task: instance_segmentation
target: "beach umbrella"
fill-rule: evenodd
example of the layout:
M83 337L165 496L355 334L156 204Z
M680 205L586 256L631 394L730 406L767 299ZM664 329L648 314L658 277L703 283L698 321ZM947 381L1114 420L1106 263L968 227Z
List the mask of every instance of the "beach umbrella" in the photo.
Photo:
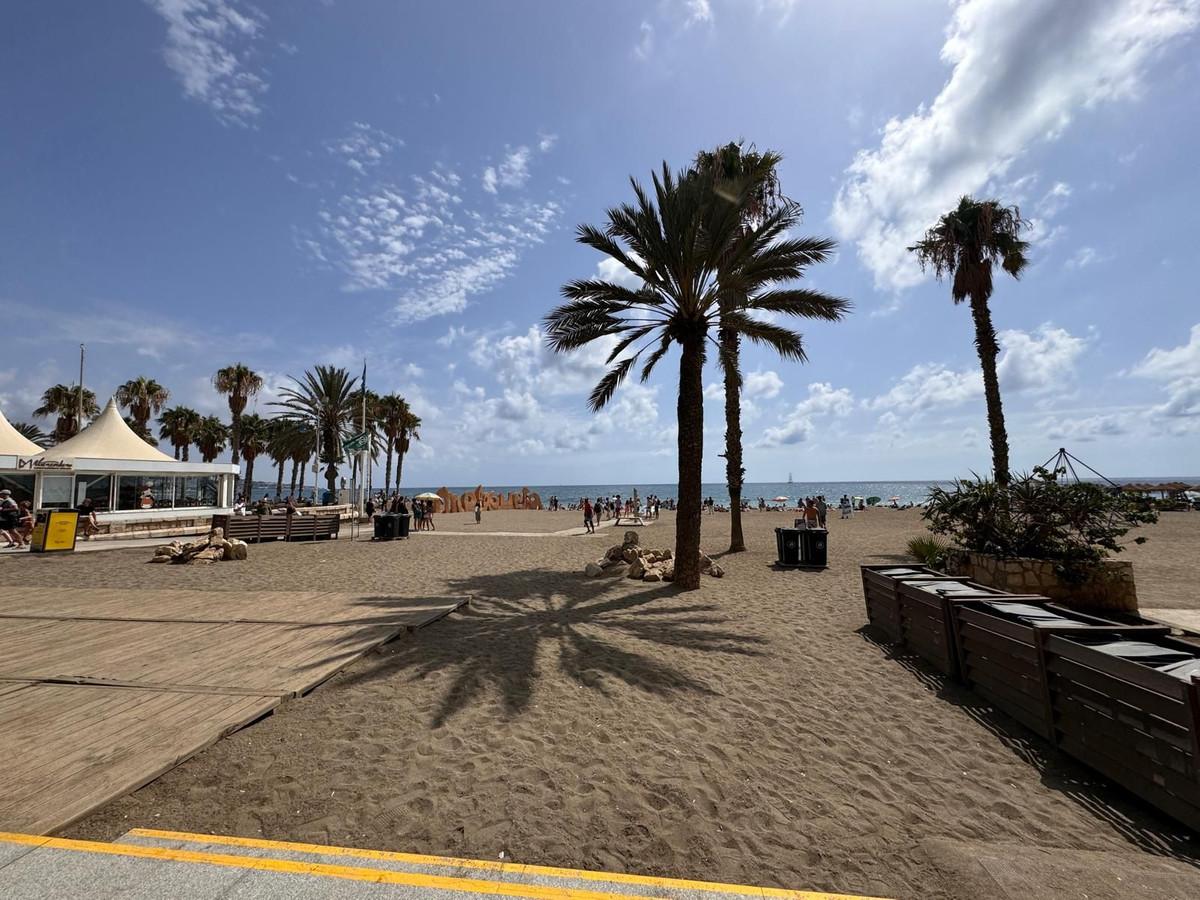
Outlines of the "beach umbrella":
M443 498L438 494L431 492L426 492L416 495L414 499L421 500L443 501Z
M776 496L778 497L772 498L772 502L787 502L791 498L784 496Z

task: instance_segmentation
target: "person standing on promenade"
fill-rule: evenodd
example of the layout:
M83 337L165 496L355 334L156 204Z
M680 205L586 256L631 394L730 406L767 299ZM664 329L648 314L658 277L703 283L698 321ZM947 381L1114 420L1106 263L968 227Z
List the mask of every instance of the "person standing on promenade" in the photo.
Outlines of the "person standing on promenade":
M589 500L585 497L583 508L584 524L587 533L595 533L593 518L593 509Z
M481 515L482 509L480 501L476 500L474 507L474 516L476 524L481 524Z
M0 492L0 535L7 541L6 548L13 548L22 546L23 542L18 534L20 514L20 508L17 502L12 499L11 491L3 488Z

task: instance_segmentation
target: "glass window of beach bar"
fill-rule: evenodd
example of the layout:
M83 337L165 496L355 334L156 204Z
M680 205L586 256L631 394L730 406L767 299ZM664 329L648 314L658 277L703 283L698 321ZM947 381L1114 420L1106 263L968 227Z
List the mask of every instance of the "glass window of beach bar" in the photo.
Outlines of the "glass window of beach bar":
M70 475L60 475L42 474L41 479L41 507L48 509L69 509L73 507L72 496L74 478Z
M94 509L98 512L108 511L110 504L112 478L109 474L77 474L75 478L75 506L81 505L85 499L91 499Z
M179 508L212 507L218 506L219 477L214 475L198 475L196 476L179 476L175 478L174 507Z
M32 503L34 490L35 475L0 472L0 489L7 489L11 491L13 500L17 502L28 501Z
M174 477L149 474L122 474L118 476L117 501L117 510L122 511L145 510L173 508L175 496Z

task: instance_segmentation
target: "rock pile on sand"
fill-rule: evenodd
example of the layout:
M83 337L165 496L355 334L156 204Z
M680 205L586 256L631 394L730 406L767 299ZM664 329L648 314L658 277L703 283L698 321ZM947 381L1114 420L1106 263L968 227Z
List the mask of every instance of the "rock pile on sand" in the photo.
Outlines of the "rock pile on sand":
M588 563L584 571L589 577L597 577L604 574L616 575L623 574L630 578L649 582L674 581L674 561L671 549L650 549L641 547L638 532L626 530L622 544L613 546L596 562ZM701 571L714 577L722 577L725 571L705 554L701 552Z
M152 562L156 563L195 564L209 564L217 561L242 560L247 559L247 544L239 539L226 539L222 528L213 528L207 536L193 542L185 543L174 541L156 548Z

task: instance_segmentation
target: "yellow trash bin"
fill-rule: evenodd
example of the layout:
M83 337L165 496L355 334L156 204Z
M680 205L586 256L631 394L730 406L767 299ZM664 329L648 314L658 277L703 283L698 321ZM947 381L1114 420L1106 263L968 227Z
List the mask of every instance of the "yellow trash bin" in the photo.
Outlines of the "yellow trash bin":
M39 553L71 551L75 549L78 520L78 512L71 510L44 510L38 511L31 537L31 552Z

